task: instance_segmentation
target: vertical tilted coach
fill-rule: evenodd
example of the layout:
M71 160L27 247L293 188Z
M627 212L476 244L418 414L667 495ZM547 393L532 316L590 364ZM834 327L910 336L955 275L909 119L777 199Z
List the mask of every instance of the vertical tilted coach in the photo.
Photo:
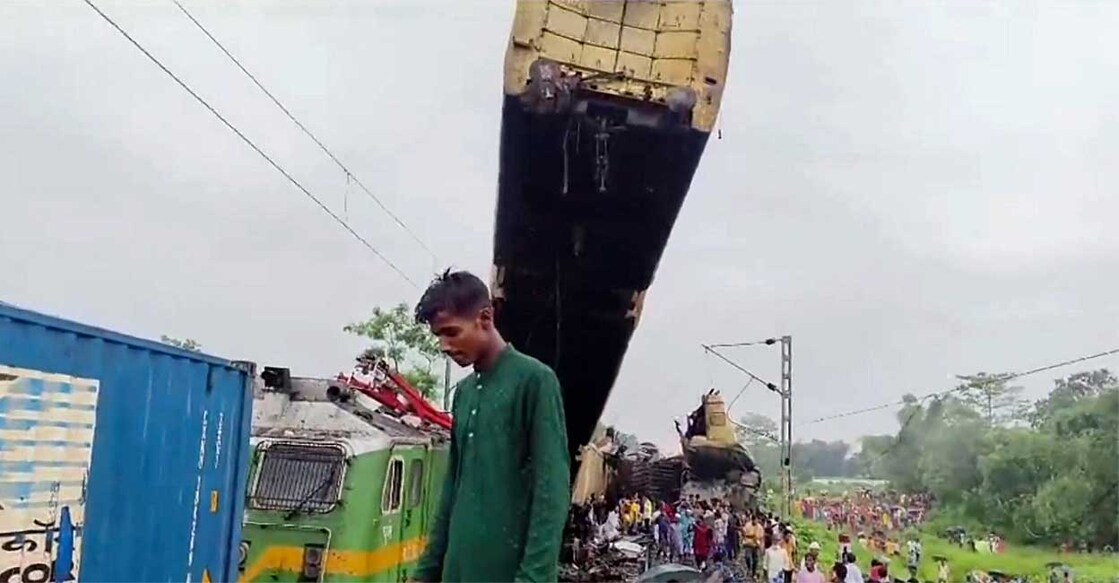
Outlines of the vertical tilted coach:
M554 367L563 386L571 454L588 442L611 390L665 246L714 126L725 87L731 43L732 6L730 0L519 0L505 62L492 287L498 303L497 323L504 336L519 348Z

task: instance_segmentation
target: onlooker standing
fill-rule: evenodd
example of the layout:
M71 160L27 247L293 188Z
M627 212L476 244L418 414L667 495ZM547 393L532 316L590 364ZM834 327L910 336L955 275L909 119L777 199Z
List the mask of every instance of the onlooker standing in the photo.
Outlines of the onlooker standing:
M662 512L656 516L654 529L657 533L658 543L658 549L660 556L671 560L672 554L672 526L671 521L667 515Z
M739 553L741 526L740 516L737 512L731 511L727 520L725 542L727 560L734 562L738 557Z
M756 578L763 549L764 538L764 530L757 517L758 516L751 516L743 528L743 545L746 573L752 578Z
M809 545L807 550L807 554L801 562L801 566L803 567L809 556L815 559L816 564L820 563L819 556L821 548L820 544L816 541L812 541Z
M694 535L693 546L696 565L701 571L706 568L708 559L711 557L711 552L714 546L714 530L707 524L706 520L697 520L694 530Z
M416 321L428 325L444 353L461 366L473 366L473 372L456 385L447 470L425 550L412 576L419 581L556 581L562 534L570 511L571 491L564 410L559 382L554 372L546 365L507 344L494 324L494 308L487 286L471 273L446 271L427 288L415 309ZM482 531L505 534L499 544L477 534Z
M856 562L856 556L852 553L848 552L844 553L843 564L846 569L846 574L844 583L864 583L863 575Z
M790 525L783 525L784 537L782 544L787 553L788 559L788 566L785 572L784 583L792 583L792 576L797 564L798 555L797 546L797 540Z
M943 557L936 557L938 565L937 576L937 583L949 583L951 577L950 574L950 568L947 559Z
M923 551L922 546L919 540L914 538L908 541L907 566L911 576L915 577L917 575L919 568Z
M774 538L765 554L763 567L766 575L766 580L770 583L786 583L785 578L786 573L791 571L792 563L785 548Z
M889 580L888 575L888 571L884 563L876 559L872 559L869 574L869 581L872 583L888 583Z
M672 562L682 561L685 554L684 545L684 526L680 519L682 515L672 520L671 538L672 544Z
M796 579L796 583L826 583L823 573L819 571L817 563L817 556L810 554L805 557L804 566L797 574Z
M725 542L727 522L721 510L715 512L713 531L715 544L719 546L725 546Z

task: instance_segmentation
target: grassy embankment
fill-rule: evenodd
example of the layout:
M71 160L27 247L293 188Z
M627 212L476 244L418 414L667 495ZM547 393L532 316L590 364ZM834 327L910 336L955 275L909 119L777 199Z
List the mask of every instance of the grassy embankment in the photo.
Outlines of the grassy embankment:
M998 555L987 555L970 552L932 535L922 534L921 540L924 552L924 558L919 574L920 581L935 581L937 568L932 558L939 555L948 558L952 581L964 581L965 576L973 570L992 571L1001 571L1008 574L1029 576L1031 580L1046 581L1048 574L1047 562L1062 561L1073 567L1077 583L1111 583L1119 581L1119 558L1112 556L1075 554L1062 556L1053 551L1026 547L1010 547L1006 553ZM822 548L821 557L829 563L838 554L838 544L836 533L828 530L822 524L798 519L796 523L798 540L802 549L813 541L819 542ZM856 544L856 554L859 566L865 575L868 571L872 553ZM892 577L907 573L904 558L899 557L892 559L890 571Z

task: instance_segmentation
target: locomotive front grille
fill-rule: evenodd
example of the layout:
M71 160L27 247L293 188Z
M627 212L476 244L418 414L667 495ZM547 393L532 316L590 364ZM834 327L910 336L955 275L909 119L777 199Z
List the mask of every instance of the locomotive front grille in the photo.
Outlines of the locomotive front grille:
M342 448L329 445L280 442L270 444L259 451L260 456L255 482L249 502L252 508L261 510L318 513L330 512L338 502L342 484L346 455Z

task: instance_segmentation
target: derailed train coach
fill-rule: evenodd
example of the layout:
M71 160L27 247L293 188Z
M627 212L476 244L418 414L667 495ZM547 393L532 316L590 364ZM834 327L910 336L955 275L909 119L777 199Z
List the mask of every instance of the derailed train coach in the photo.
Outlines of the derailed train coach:
M252 372L229 361L0 303L0 581L226 581L235 579L248 465Z
M513 345L549 364L557 372L564 390L571 455L590 440L611 389L643 307L644 299L711 132L721 103L729 61L732 8L730 0L518 0L505 62L499 174L492 281L499 329Z

